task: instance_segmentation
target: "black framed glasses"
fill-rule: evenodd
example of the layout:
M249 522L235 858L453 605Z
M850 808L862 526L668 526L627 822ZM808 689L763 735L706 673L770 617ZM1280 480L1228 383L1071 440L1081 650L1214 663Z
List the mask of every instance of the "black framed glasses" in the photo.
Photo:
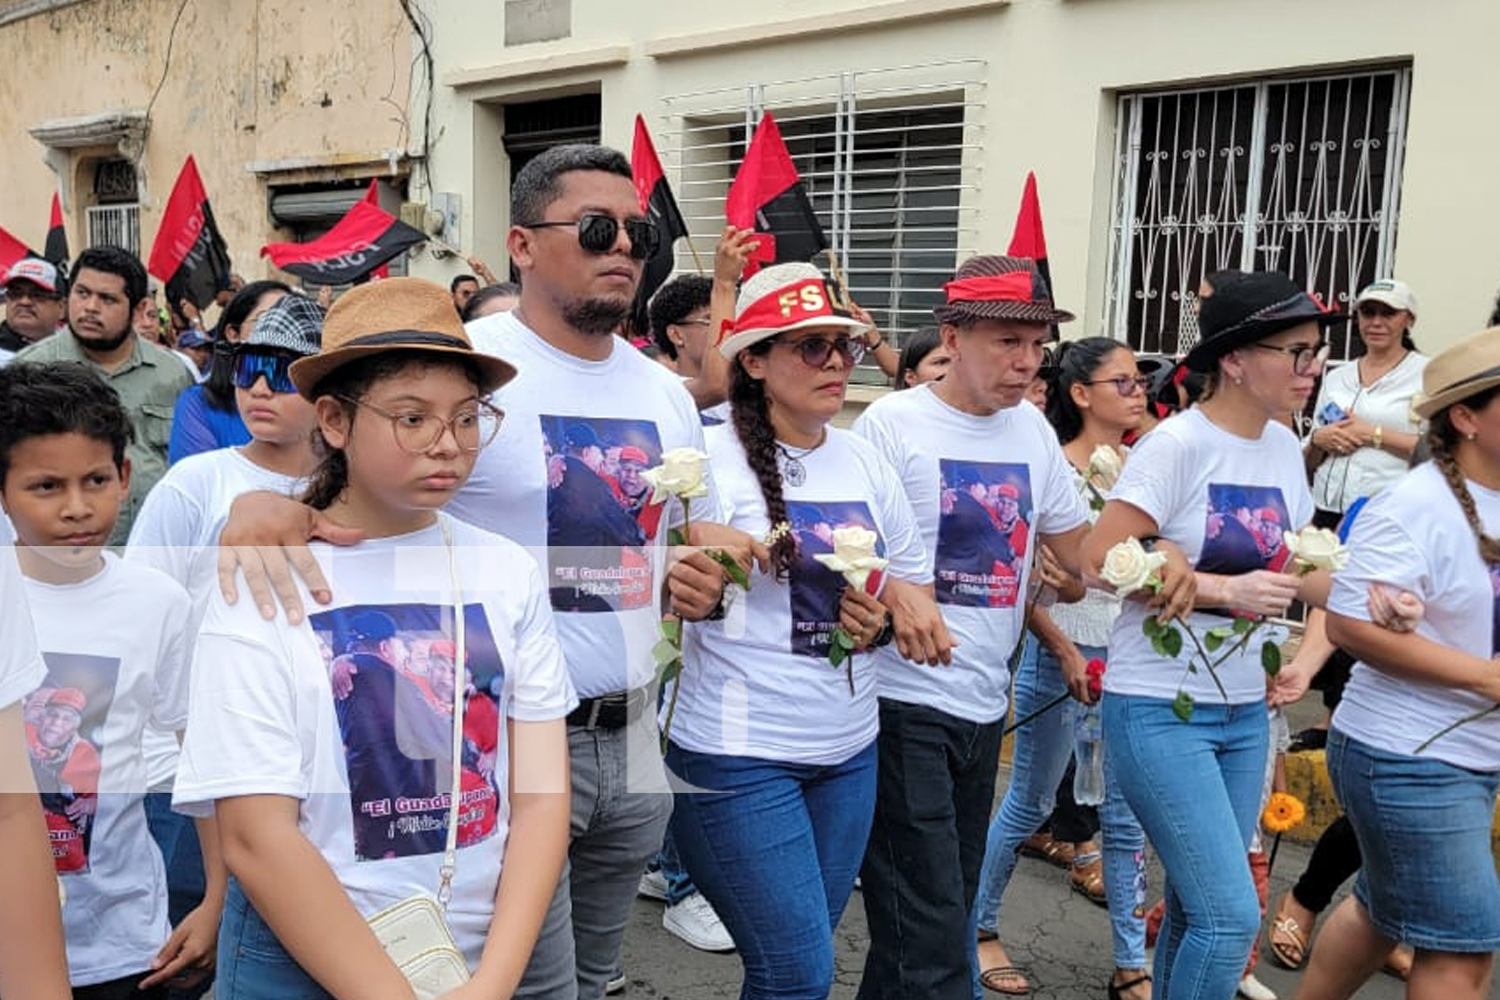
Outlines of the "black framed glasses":
M472 453L480 451L493 440L499 431L504 415L501 409L483 401L467 406L450 418L414 411L392 412L363 400L340 396L342 400L358 407L363 407L389 420L397 446L409 454L423 455L439 443L444 433L450 431L461 450Z
M1085 381L1085 385L1113 384L1120 396L1125 397L1131 396L1138 390L1142 392L1148 392L1152 380L1147 376L1126 376L1122 375L1111 378Z
M232 382L240 389L251 390L257 381L264 376L271 391L277 393L296 393L297 389L289 374L290 366L297 358L284 354L238 348L233 353Z
M626 219L623 223L611 216L597 213L585 213L575 220L542 221L518 224L523 228L577 227L579 246L587 252L596 255L602 255L611 251L617 240L622 224L630 243L630 257L643 261L656 253L660 246L661 234L656 224L648 219Z
M844 336L840 336L831 340L823 337L810 337L796 342L782 341L798 353L803 363L815 369L822 369L827 365L834 351L838 352L850 368L857 366L865 356L867 349L863 342Z
M1278 352L1290 356L1294 374L1301 376L1310 374L1327 360L1330 347L1325 341L1310 345L1279 346L1261 343L1255 343L1249 346L1261 349Z

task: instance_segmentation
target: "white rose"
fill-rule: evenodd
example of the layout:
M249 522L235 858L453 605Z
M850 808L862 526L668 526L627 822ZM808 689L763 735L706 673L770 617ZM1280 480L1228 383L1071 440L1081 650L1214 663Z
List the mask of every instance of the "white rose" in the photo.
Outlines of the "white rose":
M834 552L830 554L815 554L814 559L835 572L841 573L849 585L864 590L871 571L885 568L889 561L874 554L878 536L874 531L858 526L849 526L832 530Z
M670 496L686 499L708 495L708 489L705 481L707 454L691 447L680 447L663 452L661 465L642 471L641 476L653 489L651 503L660 503Z
M1114 587L1119 596L1126 596L1155 582L1160 582L1157 571L1167 560L1165 554L1154 552L1148 553L1137 538L1130 537L1112 547L1106 555L1100 574L1102 580Z
M1284 531L1283 540L1299 567L1305 570L1327 569L1336 571L1342 569L1347 563L1350 556L1348 548L1341 543L1335 533L1327 529L1308 526L1296 534Z
M1100 445L1090 454L1088 467L1091 476L1102 489L1109 489L1114 485L1123 469L1123 461L1119 453L1114 447L1107 445Z

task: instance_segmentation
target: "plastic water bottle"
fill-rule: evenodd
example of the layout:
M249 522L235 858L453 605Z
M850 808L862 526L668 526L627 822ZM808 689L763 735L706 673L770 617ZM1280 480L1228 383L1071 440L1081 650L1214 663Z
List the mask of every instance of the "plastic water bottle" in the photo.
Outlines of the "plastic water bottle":
M1099 706L1091 706L1078 706L1075 721L1075 751L1076 763L1073 790L1075 800L1079 805L1098 806L1104 802L1105 788L1103 764L1102 723Z

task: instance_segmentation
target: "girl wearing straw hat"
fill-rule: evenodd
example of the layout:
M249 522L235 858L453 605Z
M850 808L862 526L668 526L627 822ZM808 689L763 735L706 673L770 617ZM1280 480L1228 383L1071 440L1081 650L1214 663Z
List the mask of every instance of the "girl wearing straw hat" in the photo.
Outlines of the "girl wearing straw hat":
M1359 658L1332 722L1327 748L1330 777L1357 837L1363 862L1353 893L1326 921L1297 997L1301 1000L1350 997L1382 964L1397 941L1415 947L1407 995L1460 999L1486 996L1500 936L1500 886L1491 854L1490 831L1500 779L1500 676L1495 657L1500 648L1500 404L1500 327L1470 337L1432 359L1422 376L1426 397L1415 410L1429 422L1426 437L1433 457L1370 502L1352 528L1350 563L1336 575L1328 606L1328 638ZM1377 583L1405 589L1426 603L1424 616L1414 632L1396 632L1373 623L1366 590Z
M862 438L829 425L841 407L850 373L863 352L857 337L866 327L843 309L815 266L786 264L764 269L747 281L740 295L733 332L719 347L731 363L731 422L704 433L727 524L769 542L771 571L753 575L751 587L725 619L687 625L678 699L668 732L667 766L692 790L677 793L671 828L685 865L734 938L746 971L741 998L824 998L833 985L833 935L858 873L874 810L877 718L873 658L863 651L891 637L887 606L916 610L900 621L902 647L937 663L950 643L927 590L932 578L924 545L897 475ZM866 553L890 562L857 587L816 557L837 561L862 534ZM857 651L837 668L828 654L840 628Z

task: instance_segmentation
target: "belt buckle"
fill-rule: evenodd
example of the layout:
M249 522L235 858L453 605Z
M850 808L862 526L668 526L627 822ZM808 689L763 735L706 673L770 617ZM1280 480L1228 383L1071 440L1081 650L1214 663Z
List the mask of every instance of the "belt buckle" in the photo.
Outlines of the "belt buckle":
M603 698L596 698L591 701L588 719L585 725L586 729L591 731L597 729L599 716L603 705Z

